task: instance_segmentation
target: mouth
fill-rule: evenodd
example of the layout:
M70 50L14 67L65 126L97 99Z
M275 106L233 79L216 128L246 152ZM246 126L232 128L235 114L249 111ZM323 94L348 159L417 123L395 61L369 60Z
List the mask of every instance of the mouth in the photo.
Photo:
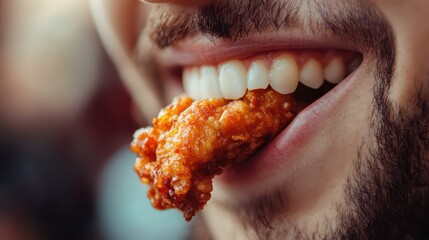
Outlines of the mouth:
M212 98L239 99L248 91L271 88L282 94L293 94L297 104L297 114L294 120L275 138L264 146L252 157L227 169L222 175L216 177L216 184L231 189L247 187L266 181L278 172L290 166L293 159L293 153L304 146L318 131L320 123L328 119L331 112L335 110L335 105L341 102L341 97L345 95L355 72L363 62L363 54L359 51L343 44L323 43L311 41L290 41L286 44L276 44L269 41L263 44L253 42L241 43L200 44L194 41L190 43L179 45L174 49L165 51L161 58L167 67L170 78L181 82L186 93L195 100Z

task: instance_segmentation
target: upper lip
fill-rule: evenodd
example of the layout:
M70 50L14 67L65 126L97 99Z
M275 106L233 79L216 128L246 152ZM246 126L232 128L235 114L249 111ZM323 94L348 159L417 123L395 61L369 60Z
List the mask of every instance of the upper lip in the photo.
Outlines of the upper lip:
M306 49L332 49L347 50L361 53L364 51L355 44L338 39L325 36L320 36L291 33L289 34L260 34L244 40L236 41L217 39L211 40L204 36L200 35L185 39L166 49L159 55L161 64L168 69L173 68L189 66L216 64L233 59L240 59L254 55L283 50Z

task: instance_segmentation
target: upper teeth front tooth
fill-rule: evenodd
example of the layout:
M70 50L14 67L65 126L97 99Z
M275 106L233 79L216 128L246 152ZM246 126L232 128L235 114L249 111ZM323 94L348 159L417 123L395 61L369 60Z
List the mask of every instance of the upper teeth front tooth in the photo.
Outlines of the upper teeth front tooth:
M185 91L191 98L195 99L199 99L201 98L200 87L199 68L195 67L191 69L186 69L184 72L183 79L183 83Z
M285 54L273 60L270 72L269 71L270 83L271 87L276 91L283 94L288 94L294 92L297 88L299 76L297 63L296 62L292 55Z
M320 63L314 59L309 59L304 65L301 70L300 77L300 82L309 87L315 89L317 89L321 87L323 83L324 79L324 75L322 67Z
M218 76L216 68L212 66L202 66L201 69L200 87L201 93L201 97L204 98L221 98L223 97L219 86L218 80Z
M329 82L336 84L343 80L346 74L346 71L345 66L343 61L341 57L337 57L333 59L332 59L326 67L325 66L324 73L325 79Z
M265 89L267 88L269 84L268 71L266 66L264 62L259 60L260 61L256 61L251 64L248 72L247 81L247 86L248 90L261 89Z
M247 86L246 81L246 70L243 64L239 61L233 60L220 65L219 70L219 78L220 88L224 98L229 99L237 99L243 97L246 91Z

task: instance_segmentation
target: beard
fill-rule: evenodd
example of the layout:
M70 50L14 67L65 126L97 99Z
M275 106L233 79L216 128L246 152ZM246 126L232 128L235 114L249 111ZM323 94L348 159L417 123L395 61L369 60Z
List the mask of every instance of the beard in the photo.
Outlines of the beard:
M422 91L425 87L416 85L414 103L405 108L399 106L389 99L388 95L393 71L388 67L393 65L393 61L380 60L376 76L377 80L374 90L374 99L375 107L369 124L374 130L373 138L376 145L367 144L362 146L358 152L355 164L355 175L350 178L346 187L346 201L357 210L352 214L350 210L344 209L341 218L341 222L344 226L339 235L343 239L429 239L429 114L428 94ZM425 83L427 79L420 79L416 82Z
M376 83L373 92L374 109L369 123L374 133L371 140L361 146L357 152L357 157L354 162L355 169L354 174L350 176L344 189L346 198L344 207L339 209L338 223L341 227L335 231L324 235L326 239L429 239L429 117L428 113L429 107L427 93L422 92L423 87L416 84L414 101L412 105L406 107L401 107L389 99L390 84L393 74L394 54L386 54L392 51L386 48L380 51L381 55L377 62ZM421 79L415 82L424 82L428 80Z
M337 216L332 219L325 219L315 232L309 232L292 223L283 221L287 200L281 190L276 190L242 206L229 206L223 203L214 203L237 217L244 229L256 234L260 239L421 239L429 239L429 105L427 101L429 97L422 86L416 85L414 103L403 108L388 98L395 66L395 46L392 32L387 23L378 21L377 24L368 24L374 28L367 32L373 33L371 41L375 58L375 67L373 95L373 112L368 122L371 135L357 150L355 159L353 159L354 171L347 179L347 183L343 189L344 201L336 206ZM194 225L193 232L195 239L206 239L210 238L203 219L199 218ZM424 82L429 80L419 79L415 82Z
M348 160L354 164L354 171L348 178L343 190L343 201L337 204L335 218L323 220L317 231L311 232L292 223L284 221L287 204L284 193L278 189L248 203L237 206L231 206L224 203L211 202L238 219L244 229L255 234L261 239L429 239L429 106L427 93L422 91L423 86L416 86L414 103L402 108L388 97L395 68L395 45L391 28L376 9L363 1L337 2L322 1L314 3L321 20L312 28L354 43L373 57L374 65L373 110L368 122L370 136L356 151L356 158ZM234 41L244 39L264 29L273 29L279 31L283 28L300 26L300 20L296 10L303 2L295 1L258 1L254 0L228 1L218 0L200 9L194 14L176 9L166 9L160 7L154 11L145 35L150 38L152 43L161 50L190 35L202 33L213 39L228 39ZM197 217L191 236L196 239L209 239L210 237L203 219ZM342 11L332 11L333 5L345 4L339 7ZM280 20L272 18L272 12L277 12ZM243 6L248 6L249 11L237 11ZM429 79L416 79L416 82L429 82ZM151 49L148 44L145 49Z
M372 136L358 148L356 157L353 161L354 167L354 172L347 180L347 185L343 188L345 198L343 203L337 205L337 216L333 219L326 219L316 232L309 232L292 223L281 221L285 216L287 200L281 190L276 190L240 207L227 205L223 203L213 203L236 216L243 228L253 233L260 239L403 239L429 239L429 107L427 94L422 92L423 87L416 87L415 99L412 105L405 108L398 106L388 98L390 85L394 70L394 62L393 41L390 46L380 50L375 74L376 84L373 90L373 96L374 108L369 123ZM192 234L195 239L211 239L203 219L198 218L194 224ZM331 221L335 221L336 229L328 227L333 225Z

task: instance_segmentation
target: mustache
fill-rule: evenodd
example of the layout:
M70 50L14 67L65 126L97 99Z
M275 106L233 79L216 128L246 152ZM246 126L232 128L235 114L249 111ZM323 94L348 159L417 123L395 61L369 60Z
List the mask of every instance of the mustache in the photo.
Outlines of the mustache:
M183 39L199 34L203 34L213 41L218 39L238 41L248 38L256 34L262 34L268 31L276 32L285 31L306 31L334 37L354 44L364 50L371 50L380 55L379 51L385 41L391 39L390 28L379 11L365 0L357 0L334 2L327 0L323 1L275 0L215 0L193 11L169 5L162 5L154 7L150 13L147 24L143 32L146 39L152 45L161 50L173 45Z

